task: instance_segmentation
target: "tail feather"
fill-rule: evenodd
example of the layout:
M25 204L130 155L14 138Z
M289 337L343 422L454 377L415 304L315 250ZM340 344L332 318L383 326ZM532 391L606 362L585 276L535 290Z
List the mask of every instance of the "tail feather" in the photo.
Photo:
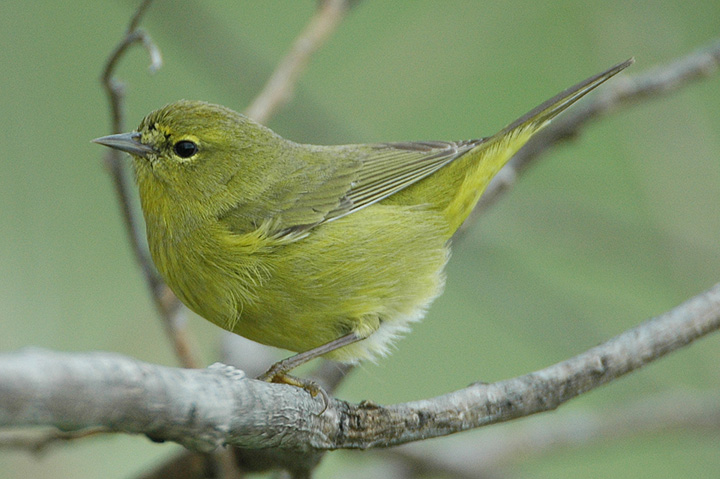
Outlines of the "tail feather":
M461 158L453 164L448 165L444 173L449 177L454 177L451 168L462 168L466 170L461 185L450 185L455 193L444 207L444 213L449 222L449 235L453 234L471 212L485 188L492 178L529 139L553 119L591 91L633 63L635 59L631 58L601 73L597 74L567 89L536 107L469 151Z
M545 126L555 117L564 111L588 93L635 62L634 58L629 59L616 65L605 71L591 77L561 92L538 106L516 120L497 133L494 137L501 137L509 134L512 135L514 130L520 131L529 130L533 133Z

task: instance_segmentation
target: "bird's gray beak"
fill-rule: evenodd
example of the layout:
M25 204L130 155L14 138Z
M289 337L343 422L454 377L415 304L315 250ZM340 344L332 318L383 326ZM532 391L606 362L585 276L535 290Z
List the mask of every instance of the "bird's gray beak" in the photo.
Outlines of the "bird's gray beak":
M146 158L150 154L155 154L156 152L153 148L140 142L141 133L135 132L130 133L116 134L102 137L92 140L93 142L112 148L129 153L132 155Z

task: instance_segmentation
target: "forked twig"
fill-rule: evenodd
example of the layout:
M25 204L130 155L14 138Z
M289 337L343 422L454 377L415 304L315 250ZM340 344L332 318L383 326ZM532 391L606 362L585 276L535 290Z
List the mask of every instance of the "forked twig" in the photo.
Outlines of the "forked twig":
M185 330L181 325L182 320L180 303L158 275L147 252L144 247L145 241L140 222L132 206L130 187L123 154L116 150L110 149L106 152L105 164L112 180L121 209L121 213L133 252L140 266L154 302L159 312L168 335L172 341L176 355L184 367L200 367L197 353L195 353ZM111 112L112 133L120 133L126 131L124 108L124 84L113 76L118 64L130 47L139 43L146 49L151 60L150 71L154 72L162 66L162 60L160 51L147 32L138 28L138 24L153 0L144 0L133 14L124 36L109 56L102 73L101 81L107 93Z

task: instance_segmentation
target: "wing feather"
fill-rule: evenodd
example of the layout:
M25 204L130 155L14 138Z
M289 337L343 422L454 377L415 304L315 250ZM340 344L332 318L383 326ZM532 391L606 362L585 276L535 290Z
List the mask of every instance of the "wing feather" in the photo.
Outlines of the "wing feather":
M338 208L328 211L325 221L336 219L382 200L427 177L471 150L485 139L456 142L412 142L376 144L357 150L362 152L359 158L361 166L357 173L357 178L352 183L346 194L351 206L347 208Z
M486 139L455 142L412 142L301 148L300 155L293 163L302 165L271 184L267 184L263 193L252 201L237 205L224 213L221 219L231 231L239 233L251 231L263 224L270 225L269 230L273 235L303 237L302 233L320 224L340 218L378 202L429 176L474 148Z

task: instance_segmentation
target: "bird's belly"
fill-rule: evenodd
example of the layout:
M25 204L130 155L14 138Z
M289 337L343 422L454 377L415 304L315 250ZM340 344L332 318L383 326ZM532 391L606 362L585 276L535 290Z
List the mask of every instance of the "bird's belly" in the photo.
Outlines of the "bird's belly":
M268 256L269 278L255 290L256 300L242 306L232 331L256 341L294 351L308 350L353 332L367 339L328 354L329 358L349 362L376 357L385 353L393 340L409 330L409 323L422 319L428 307L441 292L444 284L443 268L449 256L441 216L423 209L394 206L374 205L349 216L319 226L306 238L278 248L277 253Z
M353 332L366 339L327 354L329 358L346 362L369 359L385 354L392 341L409 330L409 324L422 318L432 301L441 293L444 283L443 269L448 257L444 220L440 215L424 208L377 204L345 217L317 226L305 237L293 242L279 242L248 249L210 244L205 254L162 252L176 259L162 262L174 266L161 272L172 289L189 308L219 326L258 342L298 352L308 350ZM215 258L208 252L217 252L221 254Z

